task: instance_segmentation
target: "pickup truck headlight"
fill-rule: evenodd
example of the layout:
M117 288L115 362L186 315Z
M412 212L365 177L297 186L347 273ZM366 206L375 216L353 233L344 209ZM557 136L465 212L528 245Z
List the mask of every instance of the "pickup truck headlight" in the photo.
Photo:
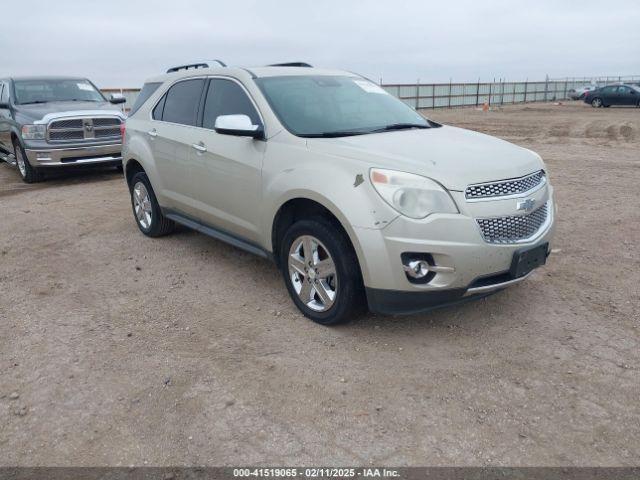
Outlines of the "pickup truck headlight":
M23 139L28 140L44 140L46 136L46 125L36 125L29 124L22 126L22 135Z
M446 190L438 183L428 178L413 174L398 171L378 169L373 168L370 172L370 179L376 191L390 206L405 216L416 219L422 219L433 213L459 213L454 201Z

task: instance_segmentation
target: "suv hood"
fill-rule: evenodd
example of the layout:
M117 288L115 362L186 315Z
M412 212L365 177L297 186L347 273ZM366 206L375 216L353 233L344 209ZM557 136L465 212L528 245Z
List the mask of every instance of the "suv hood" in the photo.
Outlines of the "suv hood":
M68 112L77 115L83 115L83 111L92 111L90 112L103 111L106 113L111 113L122 116L122 112L119 109L108 102L90 102L65 101L61 102L51 102L38 104L16 105L15 107L16 113L20 115L23 119L34 122L42 119L49 114L63 114Z
M455 127L443 126L438 128L406 130L328 139L308 139L307 145L312 150L361 161L369 167L392 169L427 176L439 182L450 190L463 191L467 185L523 176L544 168L541 158L533 152L500 139L476 132Z

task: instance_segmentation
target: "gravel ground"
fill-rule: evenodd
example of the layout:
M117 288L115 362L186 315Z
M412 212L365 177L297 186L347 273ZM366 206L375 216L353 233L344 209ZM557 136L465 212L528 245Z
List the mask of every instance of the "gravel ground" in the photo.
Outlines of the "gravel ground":
M34 186L23 185L12 167L0 166L0 465L96 465L379 464L392 465L638 465L640 461L640 254L639 249L640 109L592 109L584 105L531 104L483 112L472 109L427 112L433 119L493 134L537 151L546 159L560 208L555 255L525 283L478 302L418 316L398 317L369 316L335 329L312 324L296 311L273 264L188 230L157 240L144 238L135 226L123 177L110 171L71 173Z

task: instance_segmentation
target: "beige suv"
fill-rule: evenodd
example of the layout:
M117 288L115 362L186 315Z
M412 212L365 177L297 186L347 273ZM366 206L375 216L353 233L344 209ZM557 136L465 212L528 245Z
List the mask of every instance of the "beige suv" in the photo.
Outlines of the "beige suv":
M137 226L147 237L165 236L177 222L276 262L295 305L309 318L324 325L347 321L366 308L383 314L407 314L484 296L521 281L546 262L554 229L555 205L545 166L538 154L493 137L429 121L371 81L352 73L317 69L304 64L270 66L246 69L198 64L177 67L145 84L138 104L142 106L126 121L123 160Z

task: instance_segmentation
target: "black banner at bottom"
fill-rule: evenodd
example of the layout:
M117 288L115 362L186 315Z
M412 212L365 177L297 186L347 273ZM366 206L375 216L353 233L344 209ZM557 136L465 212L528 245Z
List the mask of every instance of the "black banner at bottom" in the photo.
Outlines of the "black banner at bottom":
M230 480L267 478L316 480L321 479L375 479L416 480L420 479L439 480L616 480L640 480L640 467L446 467L405 467L401 468L387 467L256 467L249 467L0 467L0 480L195 480Z

